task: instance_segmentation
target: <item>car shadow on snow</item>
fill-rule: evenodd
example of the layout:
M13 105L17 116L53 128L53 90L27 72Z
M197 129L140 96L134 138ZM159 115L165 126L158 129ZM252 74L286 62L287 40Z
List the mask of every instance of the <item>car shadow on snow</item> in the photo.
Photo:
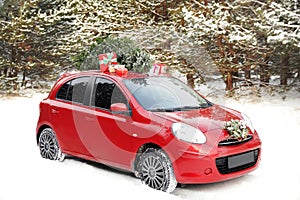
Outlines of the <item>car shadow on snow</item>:
M195 192L202 191L211 192L220 190L224 190L236 187L245 182L252 182L255 178L255 176L251 174L248 174L243 176L229 180L224 181L220 182L203 184L188 184L186 185L178 184L177 188L171 193L176 196L177 196L183 193ZM132 178L132 181L136 181L137 179L132 172L127 171L120 169L108 166L101 163L96 162L87 160L81 158L73 157L66 157L66 160L71 160L79 162L96 168L102 170L118 175L123 175Z
M177 189L173 192L175 195L180 193L183 191L187 192L189 191L193 192L200 191L206 191L208 192L213 191L224 190L236 187L245 182L252 182L255 178L255 176L250 174L248 174L243 176L229 180L224 181L220 182L203 184L190 184L184 185L178 184Z

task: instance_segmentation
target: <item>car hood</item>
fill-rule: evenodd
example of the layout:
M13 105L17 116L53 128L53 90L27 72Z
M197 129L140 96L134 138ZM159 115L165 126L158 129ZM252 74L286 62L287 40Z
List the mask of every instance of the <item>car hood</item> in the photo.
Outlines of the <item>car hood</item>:
M220 129L223 127L225 122L230 120L233 119L242 119L241 114L237 111L222 106L216 105L203 109L175 112L155 112L155 114L167 120L169 120L173 122L180 122L188 124L192 126L197 127L203 132L206 132L211 130Z

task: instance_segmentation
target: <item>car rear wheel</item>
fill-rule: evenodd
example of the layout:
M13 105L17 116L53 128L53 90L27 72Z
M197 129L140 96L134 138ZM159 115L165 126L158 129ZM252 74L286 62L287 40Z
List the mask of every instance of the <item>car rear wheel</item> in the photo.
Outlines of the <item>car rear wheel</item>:
M65 154L62 153L55 135L54 131L50 128L45 128L41 133L39 139L39 147L41 156L44 158L52 160L56 160L63 161L65 157Z
M139 176L144 184L145 184L152 188L170 193L171 192L176 188L177 184L172 165L168 157L163 150L150 148L145 151L142 155L140 159L139 166Z

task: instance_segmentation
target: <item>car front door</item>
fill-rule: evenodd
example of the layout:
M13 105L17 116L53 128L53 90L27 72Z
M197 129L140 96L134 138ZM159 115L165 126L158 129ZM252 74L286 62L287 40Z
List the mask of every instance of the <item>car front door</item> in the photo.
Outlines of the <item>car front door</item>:
M99 161L122 168L129 169L132 156L132 139L131 130L132 122L130 112L122 114L115 114L110 110L110 106L115 103L122 103L126 105L130 111L128 99L120 87L112 80L100 77L96 77L93 87L91 98L90 109L85 114L85 133L81 139L84 142L85 146L93 157L97 158Z

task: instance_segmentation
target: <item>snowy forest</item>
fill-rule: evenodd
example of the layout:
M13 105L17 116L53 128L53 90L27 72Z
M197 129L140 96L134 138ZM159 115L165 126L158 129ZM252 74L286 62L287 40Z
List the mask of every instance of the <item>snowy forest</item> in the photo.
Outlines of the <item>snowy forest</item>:
M165 63L171 70L179 72L186 77L188 83L194 87L196 83L205 83L212 75L217 75L225 81L227 91L233 91L238 87L249 87L300 88L300 5L299 0L223 0L219 1L215 0L115 0L105 1L83 0L1 0L0 8L0 91L14 91L29 87L41 87L41 80L53 80L63 71L75 69L82 70L88 68L86 60L92 52L104 50L104 43L128 58L133 58L126 63L135 66L136 71L146 71L153 62Z

